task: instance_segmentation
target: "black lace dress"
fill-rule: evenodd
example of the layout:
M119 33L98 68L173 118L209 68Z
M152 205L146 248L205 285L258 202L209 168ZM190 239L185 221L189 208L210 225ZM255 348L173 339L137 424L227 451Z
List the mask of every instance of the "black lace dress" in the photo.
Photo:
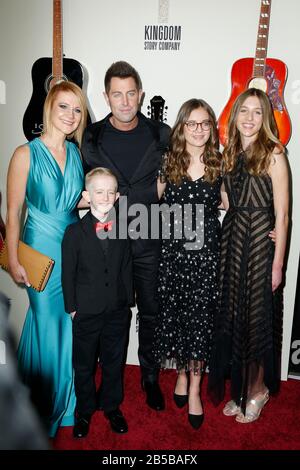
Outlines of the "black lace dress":
M184 180L180 186L168 183L165 192L162 203L175 210L168 221L164 214L165 228L172 238L162 240L158 279L159 314L155 334L154 355L160 367L171 367L175 364L178 370L183 368L197 372L210 357L212 333L218 295L218 277L220 246L220 227L218 206L220 202L220 195L221 177L214 184L210 184L202 177L195 181ZM196 240L189 231L189 225L197 234ZM180 239L180 229L184 226L183 235ZM194 239L195 243L184 245Z
M220 301L216 324L216 330L209 377L209 391L214 401L218 403L224 398L224 382L226 378L231 378L231 396L244 411L248 393L261 374L271 393L277 390L279 382L279 370L281 335L281 295L278 291L274 296L272 292L272 265L274 253L274 244L268 236L275 223L274 216L272 183L269 176L251 176L246 169L246 156L242 153L238 158L235 171L224 176L225 189L228 195L230 207L224 219L222 227L221 259L220 264Z

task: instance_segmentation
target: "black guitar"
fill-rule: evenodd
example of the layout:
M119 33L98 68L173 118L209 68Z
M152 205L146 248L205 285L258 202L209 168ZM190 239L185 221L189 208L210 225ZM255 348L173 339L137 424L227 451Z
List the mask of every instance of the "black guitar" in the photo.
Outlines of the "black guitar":
M23 130L26 138L30 141L41 134L43 126L43 107L45 100L47 94L52 85L61 80L69 80L75 83L81 88L83 87L84 73L81 64L76 60L69 58L63 58L62 47L62 13L61 0L53 0L53 58L40 58L33 64L32 71L33 92L30 101L23 118ZM90 116L88 116L88 123L91 122Z
M168 107L166 105L165 107L165 102L164 98L161 97L163 96L156 95L155 97L154 95L150 101L150 105L148 105L147 110L148 108L148 113L147 113L150 118L158 121L165 122L167 121L166 114L167 116L167 111Z

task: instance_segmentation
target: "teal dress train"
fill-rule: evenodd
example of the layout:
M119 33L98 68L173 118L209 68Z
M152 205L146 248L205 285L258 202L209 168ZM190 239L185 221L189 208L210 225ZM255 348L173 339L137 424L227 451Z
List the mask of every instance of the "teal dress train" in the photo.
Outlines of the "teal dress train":
M61 281L61 243L66 226L79 220L75 209L81 194L84 178L81 160L78 149L73 143L66 141L66 161L64 174L46 146L41 139L37 138L28 143L30 150L30 166L26 190L26 201L28 209L28 215L24 229L23 240L34 248L54 259L55 265L44 291L37 292L31 288L27 288L30 304L26 317L18 349L18 357L19 367L23 381L29 386L33 400L42 418L50 437L54 436L59 426L70 426L74 424L75 397L72 362L72 321L70 316L65 312Z

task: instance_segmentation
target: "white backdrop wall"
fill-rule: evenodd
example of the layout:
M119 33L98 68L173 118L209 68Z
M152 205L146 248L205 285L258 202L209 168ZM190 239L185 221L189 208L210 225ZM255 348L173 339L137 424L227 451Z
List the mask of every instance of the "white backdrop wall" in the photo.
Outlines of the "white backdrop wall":
M260 5L260 0L218 0L211 2L204 0L84 0L63 0L63 31L65 55L82 63L88 72L87 94L93 116L97 120L109 112L102 95L104 74L109 65L116 60L126 60L134 65L141 74L145 96L143 111L147 114L147 106L152 95L163 95L168 107L167 121L171 126L181 103L192 97L200 97L208 101L219 115L230 95L230 71L235 59L254 56ZM0 190L3 195L2 216L5 217L6 201L5 197L7 168L12 153L15 147L25 142L22 127L22 117L32 94L31 69L33 62L41 57L52 57L52 0L0 0ZM300 227L299 128L300 94L299 29L300 5L299 0L273 0L272 5L268 56L283 60L288 66L289 74L285 92L285 100L293 124L293 134L288 146L290 163L293 176L293 226L287 273L285 296L284 331L282 359L282 378L286 380L299 252ZM162 11L158 7L163 5L168 6L167 25L181 26L181 37L179 50L144 50L144 25L157 25L162 19ZM10 319L17 337L19 337L28 303L25 291L14 285L6 273L0 272L1 289L11 300L11 312ZM137 340L134 317L132 324L128 358L128 363L137 364Z

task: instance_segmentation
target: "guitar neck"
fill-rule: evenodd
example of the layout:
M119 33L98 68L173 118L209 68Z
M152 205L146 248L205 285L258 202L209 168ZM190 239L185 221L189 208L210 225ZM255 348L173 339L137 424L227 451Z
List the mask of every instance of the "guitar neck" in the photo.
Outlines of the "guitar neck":
M53 0L53 50L52 69L53 83L54 83L61 79L63 75L63 65L62 59L63 61L62 44L62 9L61 0Z
M253 77L260 77L264 76L267 53L268 40L269 32L270 19L271 5L271 0L261 0L261 5L259 22L255 57L253 69Z

